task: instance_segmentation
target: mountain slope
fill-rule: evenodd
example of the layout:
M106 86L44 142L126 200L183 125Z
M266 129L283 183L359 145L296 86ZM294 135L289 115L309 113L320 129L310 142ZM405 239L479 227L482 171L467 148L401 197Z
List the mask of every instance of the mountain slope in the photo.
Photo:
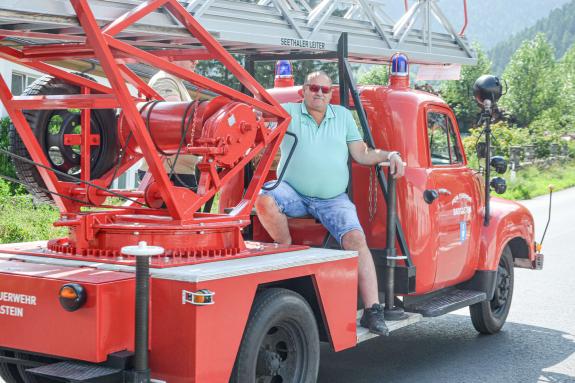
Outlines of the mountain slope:
M556 57L559 58L575 43L575 0L574 0L558 9L553 10L548 17L540 20L532 26L518 33L507 40L496 45L489 53L489 55L493 62L493 69L495 73L501 74L513 54L523 41L533 39L537 33L545 33L549 42L555 49Z
M537 20L547 16L550 11L572 1L570 0L468 0L468 26L466 34L470 40L479 42L484 49L490 49L498 43L508 39L513 33L517 33L535 24ZM438 0L438 5L458 32L463 25L463 0ZM384 1L386 11L394 18L399 18L404 11L403 1L395 0ZM408 4L412 5L414 1L410 0Z

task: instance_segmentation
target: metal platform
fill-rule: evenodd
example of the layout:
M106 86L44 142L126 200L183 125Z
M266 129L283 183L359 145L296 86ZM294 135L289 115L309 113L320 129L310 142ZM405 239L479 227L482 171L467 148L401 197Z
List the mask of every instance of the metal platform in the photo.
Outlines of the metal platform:
M448 313L486 300L487 298L486 293L482 291L454 289L452 289L430 297L421 299L413 303L405 302L406 310L419 313L425 317L437 317Z
M399 329L416 323L422 320L422 315L417 313L406 312L407 317L403 320L391 321L386 321L386 325L389 331L389 334ZM379 335L371 333L368 329L361 326L360 323L360 319L363 314L363 310L360 310L357 312L356 329L357 344L365 341L379 336Z
M75 382L98 383L119 383L123 382L123 374L122 370L108 367L80 363L67 361L57 363L33 368L26 371L38 376L43 377Z
M349 40L349 57L351 61L373 63L387 61L392 54L400 51L406 53L414 63L448 63L473 64L477 59L465 37L459 35L444 16L435 0L419 0L395 23L384 11L385 0L323 0L312 9L305 1L279 0L262 0L258 3L235 0L180 1L229 52L244 54L284 54L291 53L318 54L333 53L337 51L337 42L342 32L347 32ZM40 45L58 42L83 43L84 36L69 0L5 0L0 3L0 36L6 36L0 43L6 45ZM143 49L177 49L196 48L201 45L167 12L159 11L153 12L117 36L122 40ZM134 0L88 0L97 20L103 25L116 19L143 2Z

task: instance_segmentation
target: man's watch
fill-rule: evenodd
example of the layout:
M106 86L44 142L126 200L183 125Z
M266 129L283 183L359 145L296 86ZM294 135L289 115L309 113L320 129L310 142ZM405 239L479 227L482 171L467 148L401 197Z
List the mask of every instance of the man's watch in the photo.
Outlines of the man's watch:
M401 158L401 154L397 151L390 151L392 152L388 152L387 159L388 163L391 160L392 156L396 155L400 158Z

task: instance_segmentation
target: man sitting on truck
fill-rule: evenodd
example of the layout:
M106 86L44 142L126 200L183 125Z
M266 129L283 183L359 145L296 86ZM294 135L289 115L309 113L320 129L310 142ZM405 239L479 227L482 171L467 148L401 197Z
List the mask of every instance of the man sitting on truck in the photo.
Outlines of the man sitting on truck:
M348 159L350 153L355 161L363 165L373 165L386 161L390 161L390 169L395 178L403 176L404 172L403 162L398 152L389 152L378 149L369 149L363 141L351 112L342 106L329 104L332 94L332 81L324 71L308 74L303 87L303 103L288 103L282 105L292 118L288 131L297 135L298 142L289 164L285 164L294 140L285 138L280 147L282 154L277 174L287 165L282 181L274 190L262 190L256 202L256 208L260 222L276 243L291 244L287 218L304 216L310 214L320 221L345 250L359 251L359 290L365 309L360 324L374 333L382 335L387 333L382 307L379 303L377 279L374 263L354 206L346 192L349 180Z

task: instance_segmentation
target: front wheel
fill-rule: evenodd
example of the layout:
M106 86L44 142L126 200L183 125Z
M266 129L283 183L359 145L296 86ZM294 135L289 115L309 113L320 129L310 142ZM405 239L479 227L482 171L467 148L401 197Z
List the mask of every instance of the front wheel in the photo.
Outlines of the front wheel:
M317 326L312 309L302 296L292 291L278 288L270 288L257 294L251 311L250 316L240 347L230 382L235 383L314 383L317 378L319 363L319 338Z
M470 306L470 312L473 325L477 331L483 334L493 334L499 332L506 320L511 306L514 283L514 274L512 253L510 249L507 245L503 250L498 266L495 292L492 300L478 303Z

